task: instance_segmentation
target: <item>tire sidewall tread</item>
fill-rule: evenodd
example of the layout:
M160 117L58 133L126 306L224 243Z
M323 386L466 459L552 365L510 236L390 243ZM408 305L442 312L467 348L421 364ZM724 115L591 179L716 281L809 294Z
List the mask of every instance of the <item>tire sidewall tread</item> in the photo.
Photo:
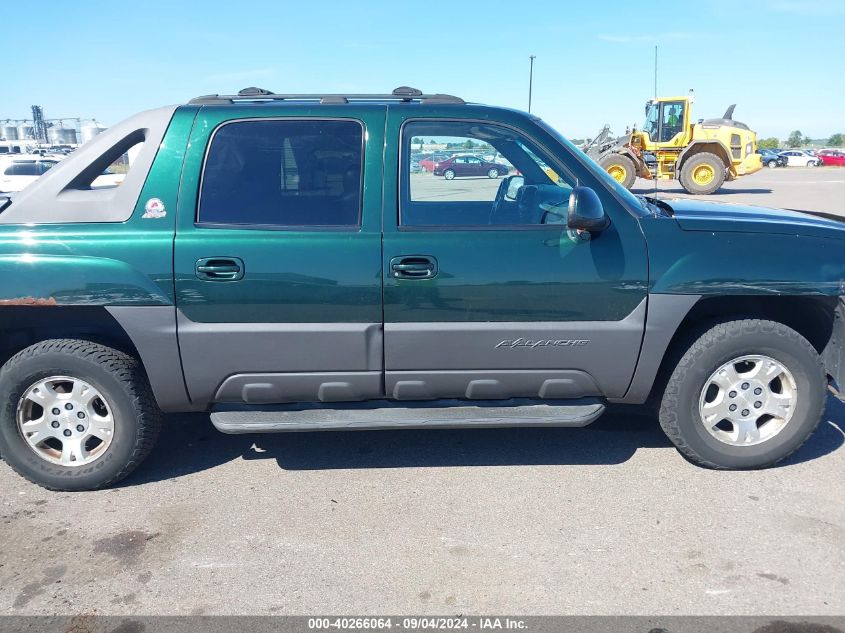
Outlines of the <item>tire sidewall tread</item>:
M710 152L700 152L695 154L686 160L680 170L679 179L681 185L689 194L698 195L708 195L714 193L721 187L725 180L725 167L723 161L717 156ZM715 169L716 173L713 182L704 187L695 184L691 176L694 167L703 163L710 163Z
M120 351L89 341L73 339L54 339L34 344L15 355L0 370L0 391L3 395L0 411L0 453L12 469L28 480L51 490L89 490L107 487L124 478L138 466L152 449L160 429L161 415L142 367L136 359ZM51 463L36 455L18 431L16 415L18 402L24 391L36 381L52 375L67 375L84 380L99 390L108 402L115 420L115 431L110 445L102 457L84 466L67 467Z
M796 331L778 322L754 319L721 322L710 328L695 341L681 358L668 381L661 403L659 415L661 427L682 454L693 463L713 469L752 469L770 466L786 458L801 446L816 428L824 411L826 400L825 372L816 351L808 341ZM754 446L738 447L720 442L709 434L700 419L699 400L704 383L720 365L746 354L760 354L769 356L783 363L795 378L798 396L795 411L786 426L773 438Z
M625 189L630 190L636 180L637 175L636 171L636 167L632 159L625 155L616 152L601 158L599 161L600 166L606 171L608 166L615 164L619 164L623 165L626 171L626 179L620 183Z

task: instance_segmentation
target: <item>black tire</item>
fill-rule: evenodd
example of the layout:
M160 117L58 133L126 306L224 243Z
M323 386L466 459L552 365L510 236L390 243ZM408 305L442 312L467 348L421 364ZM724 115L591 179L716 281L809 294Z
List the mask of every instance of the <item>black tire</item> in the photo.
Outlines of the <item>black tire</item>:
M443 172L444 179L449 180L450 180L454 179L456 175L455 171L451 169L448 169Z
M778 167L778 163L776 160L772 160L767 162L767 167L771 168L775 168Z
M622 179L616 179L623 187L630 190L636 179L636 169L633 161L627 156L621 154L615 153L607 154L599 159L599 164L602 168L613 176L613 172L614 168L623 173Z
M51 490L74 491L99 489L112 485L124 478L140 464L153 448L161 425L161 415L142 367L138 360L118 350L85 340L53 339L34 344L15 355L0 370L0 393L3 399L0 414L0 454L14 471L30 481ZM100 392L109 404L114 422L114 432L109 444L102 454L90 463L78 466L66 466L50 462L36 453L24 439L18 427L17 416L18 402L28 388L39 380L56 375L77 378L88 383Z
M707 468L736 470L765 468L783 460L802 445L817 427L826 405L826 377L820 358L810 343L796 331L778 322L749 319L721 323L710 328L689 347L674 369L663 393L659 415L661 427L683 456L693 463ZM748 354L761 354L776 360L791 372L796 384L796 406L791 418L778 434L758 444L743 446L731 445L713 437L706 428L699 410L701 391L712 374L725 363Z
M492 168L488 170L487 174L488 178L493 179L497 179L500 175L500 174L499 170L495 168Z
M702 152L694 155L685 161L681 168L679 180L682 186L688 193L696 195L708 195L713 193L719 189L725 181L726 175L725 165L719 157L714 154L707 152ZM709 166L713 172L713 176L711 181L705 184L697 183L693 177L693 175L698 168L703 166Z

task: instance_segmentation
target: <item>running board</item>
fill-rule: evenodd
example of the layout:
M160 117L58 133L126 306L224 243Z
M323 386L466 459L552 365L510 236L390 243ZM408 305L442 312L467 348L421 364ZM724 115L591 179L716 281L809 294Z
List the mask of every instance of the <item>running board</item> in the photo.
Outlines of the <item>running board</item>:
M259 408L233 407L229 405L218 405L210 416L213 424L219 431L231 434L271 432L329 430L420 428L507 427L543 427L548 426L583 427L596 420L605 410L604 403L596 399L542 402L515 399L511 400L485 401L447 400L415 403L411 402L375 401L364 403L324 404L264 405Z

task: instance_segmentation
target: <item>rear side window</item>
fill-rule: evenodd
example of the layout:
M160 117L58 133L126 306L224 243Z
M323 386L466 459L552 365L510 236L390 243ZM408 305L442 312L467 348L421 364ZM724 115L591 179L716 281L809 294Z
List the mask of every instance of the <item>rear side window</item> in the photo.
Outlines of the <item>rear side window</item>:
M197 219L199 223L222 225L252 225L272 227L311 226L357 226L360 222L363 145L363 126L356 121L303 120L268 120L264 121L242 121L225 124L214 133L206 158L201 187Z

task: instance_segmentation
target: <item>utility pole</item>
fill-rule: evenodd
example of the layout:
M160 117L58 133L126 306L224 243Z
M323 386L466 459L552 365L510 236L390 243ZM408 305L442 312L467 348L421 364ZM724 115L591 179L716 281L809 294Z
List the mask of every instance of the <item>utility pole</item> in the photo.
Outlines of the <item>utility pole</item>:
M530 62L529 84L528 105L528 112L531 113L532 101L533 79L533 71L534 59L537 57L533 54L529 56Z
M654 97L656 100L658 96L657 81L657 58L658 60L657 54L658 48L655 44L654 59Z

